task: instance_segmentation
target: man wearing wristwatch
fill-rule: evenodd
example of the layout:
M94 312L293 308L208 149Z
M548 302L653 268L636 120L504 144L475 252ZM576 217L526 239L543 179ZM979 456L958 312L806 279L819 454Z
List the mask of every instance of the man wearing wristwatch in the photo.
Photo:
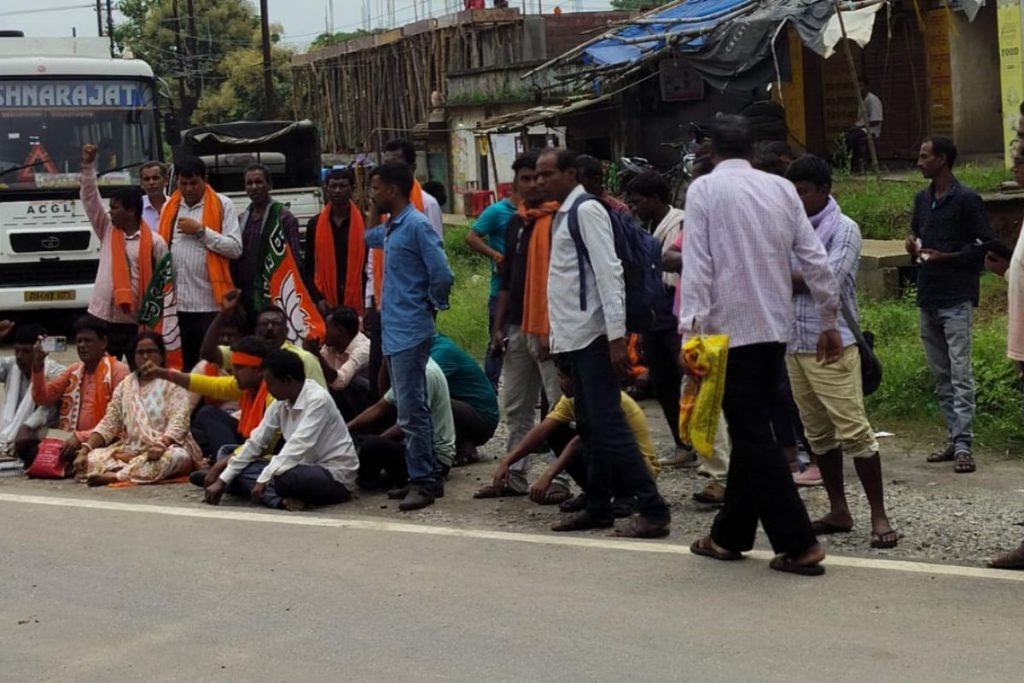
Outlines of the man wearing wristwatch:
M207 182L205 164L199 158L189 158L178 163L175 168L177 188L165 204L161 212L159 232L168 244L174 269L178 319L185 367L192 368L199 359L199 351L207 328L212 322L226 293L234 289L228 261L236 259L242 254L241 232L236 211L229 198L214 191Z

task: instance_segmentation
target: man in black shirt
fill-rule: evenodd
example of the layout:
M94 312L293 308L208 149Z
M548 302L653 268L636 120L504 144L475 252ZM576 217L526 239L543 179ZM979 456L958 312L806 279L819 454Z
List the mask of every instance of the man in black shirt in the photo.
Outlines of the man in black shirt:
M361 315L364 307L366 250L363 234L365 226L362 212L352 200L355 178L353 170L348 168L330 170L324 184L329 203L322 212L309 221L305 237L305 256L303 274L307 287L317 306L323 314L341 305L346 305L354 309ZM320 233L329 230L329 235Z
M917 284L917 303L920 309L920 328L927 359L935 379L939 405L948 429L948 443L945 448L927 457L929 462L954 462L954 472L971 473L977 468L972 456L972 424L975 408L974 380L972 370L972 312L979 299L979 280L986 249L979 245L992 239L986 208L977 192L958 183L952 171L957 155L956 145L949 138L934 136L921 145L918 167L931 184L916 195L912 220L912 235L906 239L906 249L918 263Z

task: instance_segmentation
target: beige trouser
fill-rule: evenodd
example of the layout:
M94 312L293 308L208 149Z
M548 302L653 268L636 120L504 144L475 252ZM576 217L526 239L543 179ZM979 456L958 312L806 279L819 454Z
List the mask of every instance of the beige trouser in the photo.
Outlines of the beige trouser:
M837 362L825 365L817 363L815 353L803 353L787 355L786 361L793 397L799 410L806 437L814 454L823 454L839 448L850 457L871 457L880 450L865 412L861 379L861 366L858 348L855 344L845 348L841 357Z
M502 375L502 403L508 432L507 451L511 451L534 426L537 402L543 387L549 405L553 407L562 396L557 371L552 360L538 361L539 340L536 335L524 333L520 326L511 326L508 331L508 340L504 356ZM510 468L509 487L519 491L525 491L527 487L526 475L532 456L519 460ZM555 481L568 487L568 475L561 473Z

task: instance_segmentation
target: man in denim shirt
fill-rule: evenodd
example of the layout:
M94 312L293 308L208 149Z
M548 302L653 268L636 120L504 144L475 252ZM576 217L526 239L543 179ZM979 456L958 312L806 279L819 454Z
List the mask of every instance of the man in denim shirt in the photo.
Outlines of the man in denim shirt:
M985 251L979 244L993 239L984 203L976 192L958 182L952 171L957 155L956 145L949 138L935 136L922 143L918 164L923 176L931 180L931 184L916 195L912 220L912 235L906 239L906 249L918 263L917 286L917 303L920 309L920 328L926 356L936 381L936 390L940 408L948 429L948 443L945 448L927 457L929 462L954 461L954 472L971 473L977 468L971 454L975 395L972 368L972 308L978 304L979 282Z
M404 434L410 486L390 492L389 496L403 499L399 506L401 510L415 510L431 505L436 497L443 494L443 484L433 447L433 425L426 394L426 366L433 334L435 311L447 309L453 275L444 253L441 240L425 215L411 206L409 198L413 183L412 170L403 162L389 162L375 168L371 174L371 198L381 212L391 216L387 223L365 232L367 247L384 247L384 273L381 302L382 347L394 392L399 425Z

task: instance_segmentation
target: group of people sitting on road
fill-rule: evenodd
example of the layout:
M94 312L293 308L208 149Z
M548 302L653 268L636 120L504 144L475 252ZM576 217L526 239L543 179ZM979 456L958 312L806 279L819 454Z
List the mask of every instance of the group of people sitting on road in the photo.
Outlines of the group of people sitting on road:
M45 331L33 324L0 322L0 337L14 333L14 357L0 360L0 379L7 385L0 420L0 448L29 464L48 429L60 429L62 458L75 477L91 485L158 483L188 477L214 506L228 493L288 511L348 501L356 492L385 491L405 512L426 507L442 496L451 468L474 462L503 419L508 430L503 457L475 498L521 496L563 512L551 529L562 532L611 528L620 517L619 536L654 539L668 534L672 514L655 481L664 466L699 466L711 481L695 498L722 507L709 533L691 544L693 553L729 562L752 548L759 521L776 552L771 568L807 576L824 573L818 535L850 532L854 524L844 491L843 456L851 457L871 508L870 546L891 549L901 538L885 514L879 447L864 410L855 281L861 242L860 231L831 195L832 175L825 160L776 147L757 149L745 119L719 117L688 192L686 213L670 205L670 189L658 174L644 173L628 184L626 205L606 193L599 162L564 149L529 151L515 159L513 195L489 207L467 236L468 245L494 261L488 324L491 341L485 368L434 326L448 306L453 276L444 252L439 208L414 178L416 152L408 140L392 140L369 177L367 212L354 201L355 176L343 168L326 175L327 206L308 225L302 247L295 218L271 201L271 176L262 166L246 169L250 207L238 218L229 200L213 191L198 159L178 164L178 191L166 199L161 185L115 190L105 212L95 184L95 147L83 149L82 198L102 245L100 273L89 313L73 326L79 362L64 369L44 351ZM690 378L677 358L684 340L707 333L728 334L730 355L713 457L699 459L679 432L680 395ZM294 316L260 286L268 223L282 228L294 254L305 253L300 275L325 322L322 336L294 338ZM627 329L627 286L616 231L643 222L662 250L661 292L643 329ZM622 387L631 370L629 333L638 332L653 390L675 444L659 459L644 412ZM158 331L137 323L148 277L163 254L171 254L177 293L178 328ZM940 304L960 306L942 269L947 255L929 246L950 201L938 199L915 208L914 229ZM972 191L954 184L955 145L936 136L923 144L921 167L936 189L959 195L957 211L972 209ZM830 511L812 522L798 492L800 441L828 493ZM971 471L969 420L950 396L950 454L958 472ZM967 233L942 237L967 260L983 258L968 246L988 234L979 218ZM958 294L977 295L978 265L957 265ZM548 464L530 483L530 460L538 453ZM180 335L180 362L164 341ZM923 312L933 303L923 282Z

